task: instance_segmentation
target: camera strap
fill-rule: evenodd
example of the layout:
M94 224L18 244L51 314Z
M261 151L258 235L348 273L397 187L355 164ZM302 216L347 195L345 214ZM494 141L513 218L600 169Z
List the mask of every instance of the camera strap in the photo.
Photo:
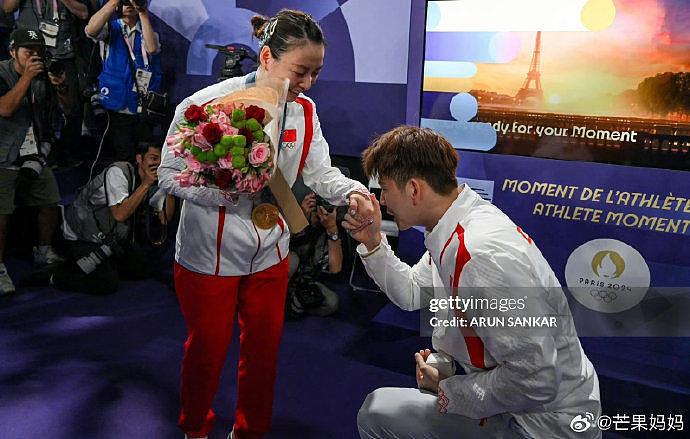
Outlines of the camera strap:
M148 88L152 75L149 70L149 59L144 46L143 36L142 34L141 49L142 59L144 63L144 69L138 68L136 65L136 59L132 45L125 29L125 24L123 20L119 20L123 38L128 49L129 55L128 59L132 73L134 90L137 94L139 99L139 107L137 112L141 113L143 109L143 101L144 97L148 92ZM141 33L139 28L137 32Z
M118 19L124 40L129 52L130 58L135 65L136 63L136 59L133 47L126 29L126 24L123 19ZM144 46L143 33L138 22L135 28L135 38L137 33L141 34L142 41L141 44L141 53L144 64L144 68L148 70L149 64L149 60L148 55Z

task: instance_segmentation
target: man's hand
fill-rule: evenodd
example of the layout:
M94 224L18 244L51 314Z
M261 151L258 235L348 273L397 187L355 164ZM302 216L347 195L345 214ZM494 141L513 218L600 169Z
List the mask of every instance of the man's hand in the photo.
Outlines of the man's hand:
M346 214L342 225L350 234L352 238L364 244L369 251L370 251L380 244L381 238L381 224L382 216L379 202L372 193L370 201L373 207L370 219L372 221L367 221L363 224L354 217L351 210Z
M321 224L326 230L329 235L338 234L337 222L336 218L337 212L334 207L331 212L327 211L323 206L318 206L317 210L317 214L319 218Z
M138 169L139 175L143 185L144 184L149 186L153 185L157 180L157 167L152 165L153 166L147 166L143 163L138 165Z
M348 213L362 226L366 226L367 224L371 224L371 218L373 217L374 211L373 202L366 196L357 192L350 193L348 200Z
M416 369L416 379L419 389L429 391L434 393L438 393L438 388L441 378L438 370L434 367L427 364L426 360L429 356L431 352L429 349L425 349L415 353Z
M312 212L316 209L316 193L310 193L305 196L300 205L305 216L309 220Z
M26 75L30 79L31 79L44 72L44 65L41 57L33 56L28 61L25 68L22 76Z

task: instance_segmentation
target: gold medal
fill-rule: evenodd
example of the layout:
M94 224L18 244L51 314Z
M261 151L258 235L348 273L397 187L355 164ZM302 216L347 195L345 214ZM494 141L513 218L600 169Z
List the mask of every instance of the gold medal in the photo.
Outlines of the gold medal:
M259 228L267 230L272 229L277 223L279 216L279 212L278 207L268 203L262 203L254 208L252 212L252 222Z

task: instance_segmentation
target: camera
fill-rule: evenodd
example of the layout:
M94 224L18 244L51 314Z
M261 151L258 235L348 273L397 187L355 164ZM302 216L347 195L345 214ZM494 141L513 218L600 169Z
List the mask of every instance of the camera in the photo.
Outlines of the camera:
M319 271L309 260L309 263L301 264L297 272L290 283L289 287L292 293L296 296L303 308L311 308L316 307L322 304L324 299L323 294L316 283L316 279L319 275Z
M43 171L44 166L46 165L46 161L42 154L38 153L18 157L20 158L16 161L19 167L19 173L25 177L32 179L36 179Z
M46 72L50 73L56 76L60 76L65 73L65 65L63 61L59 59L51 58L45 58L43 62Z
M46 142L41 142L37 145L35 141L30 141L22 145L19 152L19 156L15 163L19 168L19 173L23 176L30 179L36 179L43 171L43 169L46 164L46 158L49 153L51 148L50 143Z
M101 245L90 253L80 258L75 261L78 267L87 275L91 273L104 261L111 256L121 257L124 253L124 251L116 241L112 241Z
M205 47L217 50L220 53L224 54L225 56L224 64L218 81L224 81L223 80L244 75L240 63L243 59L248 58L256 62L257 58L253 50L247 46L240 44L233 45L229 44L224 46L212 44L206 44Z
M121 2L120 2L122 6L132 6L142 8L146 8L147 4L147 0L121 0Z
M316 203L317 207L323 207L326 211L330 212L329 213L333 211L336 207L320 196L317 195L316 199Z
M97 85L91 85L82 90L81 95L82 101L90 106L90 107L93 112L93 114L97 116L105 114L105 110L101 104L99 92Z

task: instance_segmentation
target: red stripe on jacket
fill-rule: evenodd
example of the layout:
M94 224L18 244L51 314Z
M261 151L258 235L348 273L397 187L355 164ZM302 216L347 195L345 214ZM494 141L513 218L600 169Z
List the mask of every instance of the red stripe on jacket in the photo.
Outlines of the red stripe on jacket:
M277 222L281 230L281 237L284 232L285 228L284 223L281 217L279 215ZM283 259L280 249L279 244L279 240L275 244L278 255L279 261L282 261Z
M222 239L225 219L226 207L220 205L218 213L217 238L217 249L216 262L215 275L219 275L220 266L220 262Z
M463 269L467 263L471 258L464 241L464 229L459 223L445 244L441 257L442 260L443 253L451 242L453 237L457 235L459 242L456 258L453 276L451 280L452 294L456 297L459 293L460 277ZM472 328L468 327L460 327L461 331L466 344L471 364L476 367L486 369L484 358L484 346L483 342ZM465 318L464 313L458 310L455 313L458 317Z
M309 151L313 137L313 107L310 101L304 98L298 97L294 101L303 107L305 128L302 152L299 165L298 167L297 176L300 175L305 164Z

